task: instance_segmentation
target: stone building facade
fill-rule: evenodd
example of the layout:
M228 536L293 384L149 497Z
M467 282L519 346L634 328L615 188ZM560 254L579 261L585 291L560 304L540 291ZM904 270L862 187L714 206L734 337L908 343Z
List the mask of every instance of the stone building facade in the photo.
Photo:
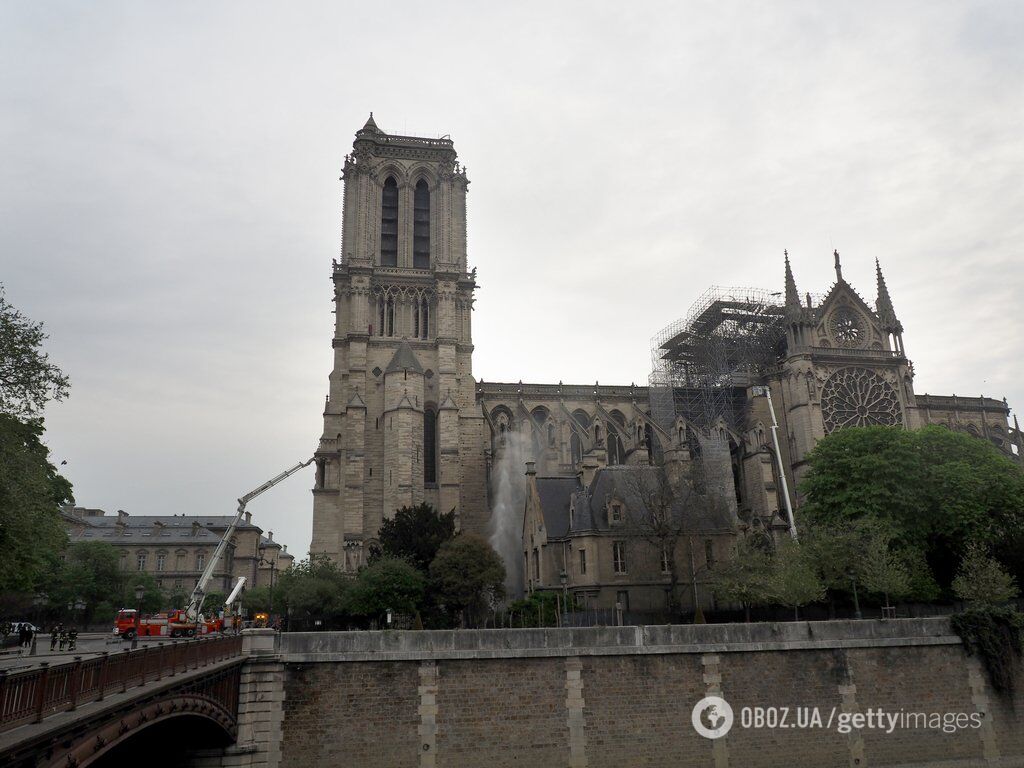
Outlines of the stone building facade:
M879 266L872 305L843 278L839 254L835 254L836 281L822 298L801 297L786 254L781 298L760 304L756 320L769 328L771 357L755 377L734 379L728 392L736 419L702 420L682 408L660 413L651 387L477 382L472 375L472 316L476 279L467 262L466 197L469 181L450 140L388 135L370 117L345 160L342 252L333 269L335 307L334 358L318 453L311 552L327 554L351 571L364 563L382 521L404 505L425 501L442 511L455 510L461 529L488 535L496 514L514 514L524 535L521 571L524 588L560 589L563 570L570 590L606 605L620 598L613 570L616 535L597 524L585 533L563 519L567 509L626 468L699 458L708 480L723 491L725 514L689 540L680 557L705 569L729 549L724 538L748 528L783 529L787 525L782 476L799 515L798 486L809 450L827 433L850 425L887 424L913 428L936 423L986 438L1019 462L1024 452L1020 429L1008 425L1009 408L1004 400L916 394L900 323ZM732 322L746 310L726 298L709 304L702 322ZM778 427L782 477L771 439L772 416L762 387L769 387ZM585 574L570 564L592 546L593 567ZM528 516L548 527L531 545ZM686 332L666 342L666 355L686 345ZM645 592L664 591L656 575L645 579ZM507 493L510 465L520 490ZM669 397L684 402L688 392L677 386ZM528 481L523 475L525 461L534 462ZM531 563L538 550L539 570Z
M71 543L97 541L113 545L119 552L121 570L126 573L143 572L150 574L165 593L191 592L232 520L234 516L132 515L120 510L113 516L101 509L67 506L61 512ZM236 530L207 590L228 593L239 576L246 576L246 589L270 585L294 560L287 547L273 540L273 532L266 532L251 522L251 513L246 513Z

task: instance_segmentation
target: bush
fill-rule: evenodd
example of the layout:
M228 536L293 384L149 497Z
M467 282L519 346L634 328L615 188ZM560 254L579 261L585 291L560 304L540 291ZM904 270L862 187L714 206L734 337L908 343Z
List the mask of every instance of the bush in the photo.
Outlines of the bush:
M968 653L980 657L994 691L1013 701L1015 682L1024 646L1024 617L1013 608L980 607L952 616L951 621L953 629L961 638Z

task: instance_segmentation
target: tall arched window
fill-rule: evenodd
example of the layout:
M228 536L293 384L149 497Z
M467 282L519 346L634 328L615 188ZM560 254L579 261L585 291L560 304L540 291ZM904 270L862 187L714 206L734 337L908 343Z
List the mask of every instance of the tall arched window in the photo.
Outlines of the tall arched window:
M394 336L394 321L395 309L393 297L388 296L386 298L382 296L379 300L379 314L380 330L379 332L381 336Z
M432 408L424 411L424 432L423 436L424 452L424 483L434 485L437 481L437 414Z
M578 467L582 460L582 442L579 436L576 432L572 432L570 439L570 448L571 460L574 467Z
M413 315L414 319L413 338L427 339L429 328L429 302L425 296L413 300Z
M397 266L398 244L398 186L393 176L389 176L385 181L382 194L381 230L380 251L380 262L382 266Z
M429 269L430 265L430 194L428 184L423 178L416 183L414 198L413 255L413 267L417 269Z
M614 427L612 421L608 423L607 443L607 462L609 466L621 465L624 461L625 453L623 444L617 429Z

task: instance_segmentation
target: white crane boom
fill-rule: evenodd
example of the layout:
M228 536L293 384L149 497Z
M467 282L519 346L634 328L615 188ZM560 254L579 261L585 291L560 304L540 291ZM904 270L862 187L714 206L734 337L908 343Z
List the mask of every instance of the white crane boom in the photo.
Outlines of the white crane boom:
M235 516L225 532L215 551L197 582L186 607L185 611L189 621L194 622L199 619L206 588L213 576L215 570L226 549L235 530L244 513L246 505L249 501L275 486L295 473L312 463L314 459L310 458L286 470L238 499L239 505Z

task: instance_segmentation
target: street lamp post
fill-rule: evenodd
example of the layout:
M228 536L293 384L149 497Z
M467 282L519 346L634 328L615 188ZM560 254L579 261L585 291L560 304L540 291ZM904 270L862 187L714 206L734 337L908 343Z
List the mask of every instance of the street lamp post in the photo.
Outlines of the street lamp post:
M140 623L142 603L145 592L145 588L141 583L135 587L136 611L134 625L134 630L131 645L132 651L138 647L138 640L140 628Z
M35 609L33 620L34 624L34 629L31 642L30 655L37 655L37 645L36 640L39 628L40 616L41 611L47 600L47 595L43 593L38 593L33 599L33 605Z
M863 618L859 602L857 587L856 573L852 570L849 570L848 575L852 583L855 612L855 618L859 620Z
M276 566L276 559L266 559L266 554L267 550L265 546L260 546L258 551L259 555L259 566L269 565L270 573L269 596L269 608L268 613L273 616L273 601Z

